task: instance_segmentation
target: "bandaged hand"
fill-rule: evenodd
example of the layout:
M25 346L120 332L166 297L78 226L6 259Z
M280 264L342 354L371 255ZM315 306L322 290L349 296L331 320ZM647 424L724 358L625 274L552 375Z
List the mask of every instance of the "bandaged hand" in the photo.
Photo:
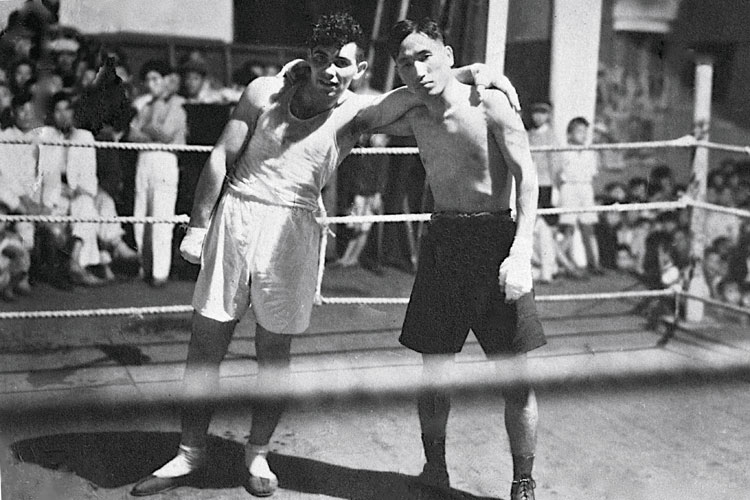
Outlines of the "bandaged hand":
M486 88L494 88L499 90L504 93L507 97L511 106L515 111L520 113L521 107L518 94L514 86L505 75L494 70L488 65L480 63L471 64L471 72L474 79L474 84L482 98Z
M508 257L502 262L499 269L498 282L506 297L506 302L512 302L524 295L531 292L533 282L531 268L531 257L532 249L531 242L521 239L516 239L510 250Z
M187 261L193 264L200 264L203 243L207 232L207 228L189 227L180 245L180 252L182 257Z

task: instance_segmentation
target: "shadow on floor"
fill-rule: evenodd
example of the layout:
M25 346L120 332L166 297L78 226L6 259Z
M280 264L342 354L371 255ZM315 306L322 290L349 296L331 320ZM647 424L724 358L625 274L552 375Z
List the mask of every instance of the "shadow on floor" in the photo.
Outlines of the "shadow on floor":
M120 488L134 483L171 459L179 443L179 433L135 432L74 433L45 436L19 441L10 446L14 457L18 462L32 463L51 470L73 474L101 488ZM397 473L349 468L309 459L272 453L268 458L271 466L278 476L281 489L351 500L424 500L428 499L495 500L488 497L478 497L456 490L441 492L419 488L414 481L415 477ZM191 487L202 489L231 489L245 487L244 445L231 440L209 436L208 473Z

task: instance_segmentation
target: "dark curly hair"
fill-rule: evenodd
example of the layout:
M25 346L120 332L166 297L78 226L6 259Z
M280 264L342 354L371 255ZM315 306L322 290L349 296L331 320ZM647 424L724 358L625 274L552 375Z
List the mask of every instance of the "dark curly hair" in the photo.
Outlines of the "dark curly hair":
M344 12L339 12L320 16L316 24L312 27L312 31L307 41L307 46L311 50L317 46L324 46L340 48L349 43L355 42L359 49L358 54L363 53L364 45L364 39L363 30L359 23L348 13Z
M390 30L387 42L387 50L390 56L395 60L398 56L400 45L405 38L413 33L421 33L434 40L445 43L444 35L437 22L429 17L426 17L418 22L408 19L401 20L394 25Z

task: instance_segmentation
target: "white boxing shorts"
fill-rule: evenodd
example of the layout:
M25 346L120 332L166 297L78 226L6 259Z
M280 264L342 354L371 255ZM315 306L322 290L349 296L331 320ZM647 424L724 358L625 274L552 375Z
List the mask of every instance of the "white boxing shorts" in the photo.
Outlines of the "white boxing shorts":
M201 259L201 269L196 283L192 304L198 314L222 322L239 320L251 304L258 323L268 331L281 334L300 334L308 328L315 294L321 229L312 211L266 204L253 200L229 187L221 198L210 223L204 243Z
M593 186L589 183L569 183L565 182L560 186L558 207L563 208L568 208L591 207L595 205L594 191ZM578 223L592 225L598 223L598 216L596 212L582 212L580 213L562 213L559 217L559 224L566 225L575 225Z

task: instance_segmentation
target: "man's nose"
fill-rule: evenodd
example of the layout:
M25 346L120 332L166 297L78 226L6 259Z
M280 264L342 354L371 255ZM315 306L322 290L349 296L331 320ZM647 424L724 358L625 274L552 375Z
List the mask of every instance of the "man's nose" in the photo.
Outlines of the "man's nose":
M419 79L423 78L428 72L426 64L421 62L417 61L414 65L416 75L417 75Z

